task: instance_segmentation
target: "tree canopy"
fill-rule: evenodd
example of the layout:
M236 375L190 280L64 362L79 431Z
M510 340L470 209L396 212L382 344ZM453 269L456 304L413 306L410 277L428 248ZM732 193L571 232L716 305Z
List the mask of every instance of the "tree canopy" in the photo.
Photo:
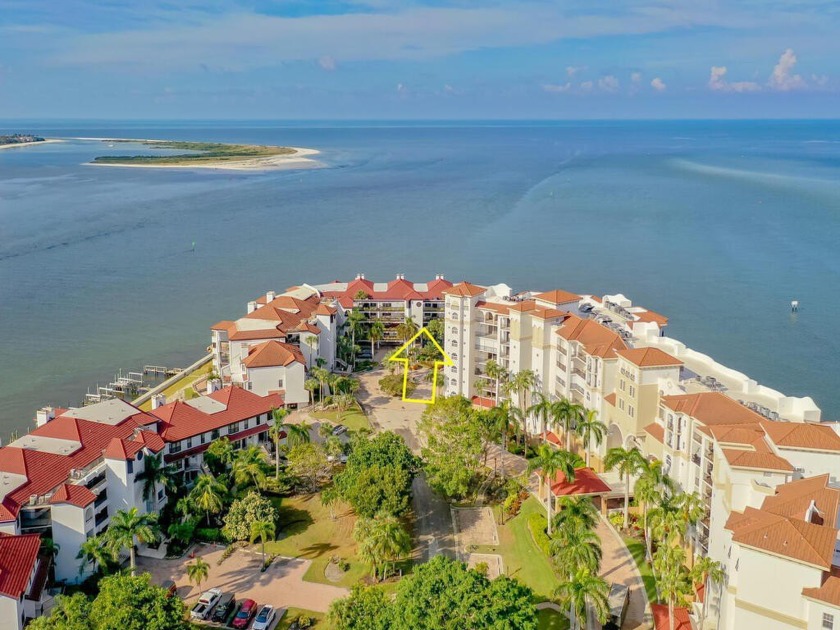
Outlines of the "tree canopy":
M461 396L453 396L439 399L424 411L419 427L420 432L424 435L427 445L422 451L429 485L446 496L454 498L463 497L468 491L480 464L484 448L484 428L469 400Z
M50 616L35 619L29 627L35 630L188 630L189 624L184 621L185 611L182 599L168 596L164 589L151 583L149 574L134 576L118 574L103 578L99 583L99 594L91 601L81 594L59 598L57 607Z
M259 521L268 521L276 524L279 515L270 500L257 492L251 491L244 497L234 501L224 519L224 525L222 532L227 539L233 541L246 540L250 539L252 523Z
M392 601L373 588L356 587L347 598L334 602L330 611L330 617L335 627L341 630L379 630L383 628L398 630L460 630L464 628L485 628L497 630L535 630L538 626L532 591L516 580L505 576L490 580L478 571L468 569L464 563L450 560L442 556L436 556L431 561L416 568L413 574L403 579L397 590L396 598Z

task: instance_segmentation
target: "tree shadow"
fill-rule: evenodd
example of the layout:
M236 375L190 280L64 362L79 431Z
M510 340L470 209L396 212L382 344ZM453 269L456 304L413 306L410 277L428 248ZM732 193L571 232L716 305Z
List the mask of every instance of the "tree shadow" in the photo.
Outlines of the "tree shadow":
M325 555L339 548L331 543L316 543L300 549L299 557L307 559L314 559Z
M310 512L288 505L281 504L278 510L281 527L281 537L277 538L280 540L305 532L314 522Z

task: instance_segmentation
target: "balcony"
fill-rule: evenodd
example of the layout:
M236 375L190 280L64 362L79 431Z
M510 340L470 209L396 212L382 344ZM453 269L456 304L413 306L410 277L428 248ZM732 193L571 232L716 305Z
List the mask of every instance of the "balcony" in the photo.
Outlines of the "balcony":
M567 352L565 348L561 346L558 346L557 349L560 355L565 356L563 357L567 356Z
M572 364L573 368L577 368L582 371L586 371L586 361L579 356L575 356L572 360Z
M568 372L567 371L567 364L563 363L558 359L556 363L557 368L564 373Z
M586 379L586 375L585 372L576 367L573 367L572 372L574 374L582 378L582 379Z
M109 519L107 507L96 514L95 519L95 527L99 527Z

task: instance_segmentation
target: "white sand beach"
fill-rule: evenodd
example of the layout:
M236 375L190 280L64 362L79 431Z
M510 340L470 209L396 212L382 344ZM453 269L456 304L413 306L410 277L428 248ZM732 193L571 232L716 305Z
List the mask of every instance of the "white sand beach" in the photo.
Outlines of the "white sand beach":
M60 143L66 141L62 139L46 139L42 141L21 143L0 144L0 150L5 149L21 148L25 147L38 146L51 143Z

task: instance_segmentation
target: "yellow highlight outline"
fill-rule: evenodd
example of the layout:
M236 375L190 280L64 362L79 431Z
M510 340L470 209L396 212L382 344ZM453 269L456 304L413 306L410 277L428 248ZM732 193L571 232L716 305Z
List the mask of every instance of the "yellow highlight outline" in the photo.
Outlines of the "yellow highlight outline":
M403 377L402 400L408 402L426 404L432 404L436 401L437 381L438 373L440 366L453 366L454 362L445 351L426 327L422 327L421 329L392 354L388 361L400 362L404 364ZM408 349L423 333L431 341L444 358L442 361L434 361L432 380L432 395L431 399L416 399L407 397L407 384L409 369ZM407 354L404 358L398 358L401 353Z

